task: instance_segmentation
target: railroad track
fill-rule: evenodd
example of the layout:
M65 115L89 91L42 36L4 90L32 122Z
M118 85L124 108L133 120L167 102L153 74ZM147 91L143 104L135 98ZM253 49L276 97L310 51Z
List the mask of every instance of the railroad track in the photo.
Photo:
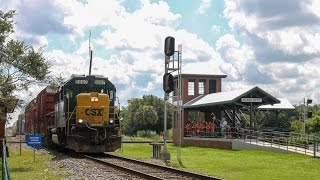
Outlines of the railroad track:
M105 154L98 157L90 155L84 155L85 158L96 162L125 172L144 179L156 179L160 180L175 179L191 179L212 180L218 180L219 178L209 176L180 170L169 167L154 164L148 163L141 161L122 157L109 154Z

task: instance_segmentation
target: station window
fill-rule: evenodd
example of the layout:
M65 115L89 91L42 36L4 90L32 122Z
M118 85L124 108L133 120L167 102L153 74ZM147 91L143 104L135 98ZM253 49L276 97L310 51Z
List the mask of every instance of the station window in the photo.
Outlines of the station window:
M216 93L216 80L209 80L209 93Z
M205 88L205 82L203 81L199 81L198 88L198 93L200 94L204 94Z
M188 83L188 95L195 95L195 81L193 80L189 80Z

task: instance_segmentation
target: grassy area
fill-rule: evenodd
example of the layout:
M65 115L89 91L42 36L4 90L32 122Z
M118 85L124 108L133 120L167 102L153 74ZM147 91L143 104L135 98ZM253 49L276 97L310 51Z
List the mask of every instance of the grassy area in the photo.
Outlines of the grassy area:
M47 154L36 154L35 163L34 160L34 155L32 150L23 150L21 156L19 150L10 150L10 156L8 159L9 168L11 179L17 179L36 180L45 180L43 179L50 180L63 179L65 176L60 175L51 173L53 170L58 171L60 167L51 167L49 163L48 162L52 161L52 156Z
M162 141L163 139L164 138L158 135L155 135L151 137L145 137L135 136L125 137L124 139L131 141Z
M320 160L308 156L297 154L285 154L272 152L258 151L239 151L215 149L211 148L187 147L183 147L181 150L181 157L182 163L185 169L227 179L319 179ZM148 161L151 160L152 154L152 147L148 144L124 144L123 149L116 152L116 154ZM171 144L167 146L171 156L171 165L175 167L181 167L177 160L177 148Z

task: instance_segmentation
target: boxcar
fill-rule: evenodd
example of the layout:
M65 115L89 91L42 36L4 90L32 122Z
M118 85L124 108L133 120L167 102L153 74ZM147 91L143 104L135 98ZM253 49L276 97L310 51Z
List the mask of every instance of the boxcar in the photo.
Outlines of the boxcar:
M18 117L18 120L14 123L13 128L13 135L24 135L25 133L25 116L24 114L20 114Z
M26 134L31 134L35 133L44 135L48 127L52 125L54 120L54 91L48 87L46 87L38 94L36 98L29 103L25 110L26 130Z
M54 97L55 91L48 87L47 87L44 89L37 95L36 100L36 111L35 122L37 125L36 130L35 128L35 133L38 133L43 135L45 134L48 127L53 125L54 117Z
M27 106L25 110L25 124L26 128L25 130L26 134L31 134L35 133L35 129L37 129L37 127L35 123L36 111L36 99L33 99Z

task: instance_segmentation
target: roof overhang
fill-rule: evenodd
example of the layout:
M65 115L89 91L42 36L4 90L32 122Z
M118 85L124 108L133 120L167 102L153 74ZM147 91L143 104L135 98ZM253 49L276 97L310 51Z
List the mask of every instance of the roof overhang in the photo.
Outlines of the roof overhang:
M184 104L183 107L188 109L197 108L204 108L216 106L227 105L231 105L243 107L247 107L252 106L256 108L262 105L273 104L271 105L275 104L280 103L280 100L279 100L260 88L256 86L256 87L231 91L214 93L200 96Z
M184 77L189 77L187 76L196 77L201 77L216 78L226 78L227 76L228 75L218 74L181 74L183 78ZM174 74L174 78L175 78L179 75L176 74Z
M296 108L286 99L284 98L277 98L281 101L280 102L279 104L270 105L272 104L267 105L263 105L258 107L257 109L262 110L268 110L266 111L271 110L292 110Z

